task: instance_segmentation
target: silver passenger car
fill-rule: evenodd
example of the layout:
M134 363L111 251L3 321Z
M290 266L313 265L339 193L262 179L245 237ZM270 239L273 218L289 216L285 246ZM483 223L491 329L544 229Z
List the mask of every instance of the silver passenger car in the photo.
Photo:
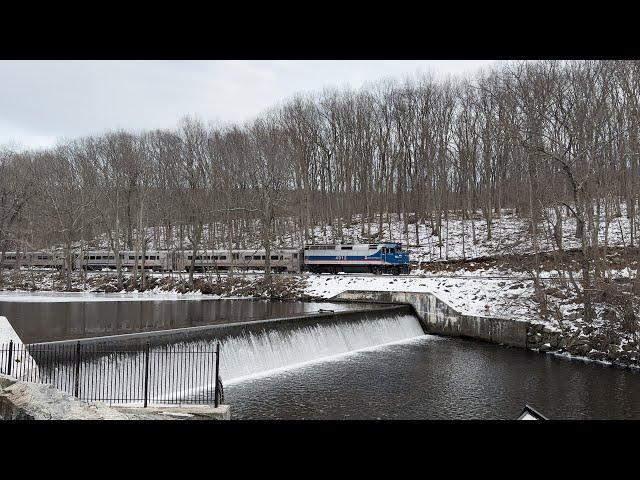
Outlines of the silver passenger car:
M91 250L77 256L75 262L75 268L91 270L116 269L117 265L115 254L112 250ZM172 269L171 252L160 250L147 250L144 255L137 253L137 269L143 268L143 258L144 260L144 269L156 271L168 271ZM125 250L119 252L122 269L133 270L136 266L136 251Z
M2 267L5 268L27 267L40 268L53 268L60 269L64 267L65 263L64 252L55 250L57 251L11 252L6 252L4 257L2 260Z
M236 270L264 270L266 261L266 254L264 249L256 249L252 250L200 250L196 252L196 256L194 261L192 251L176 252L177 263L176 268L180 270L190 271L192 263L194 263L194 271L230 270L232 268ZM272 249L270 253L270 264L272 271L298 273L302 270L302 256L300 251L296 249Z

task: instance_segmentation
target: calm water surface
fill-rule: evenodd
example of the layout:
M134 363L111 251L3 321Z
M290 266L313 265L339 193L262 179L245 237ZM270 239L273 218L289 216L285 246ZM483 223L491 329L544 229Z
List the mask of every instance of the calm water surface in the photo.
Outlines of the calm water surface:
M58 298L49 302L42 298L37 301L18 301L4 300L0 295L0 316L6 316L24 343L31 343L121 334L225 323L252 321L316 313L321 309L339 311L368 308L372 305L339 303L270 301L264 300L209 299L171 300L115 300L111 298L100 301L62 301Z

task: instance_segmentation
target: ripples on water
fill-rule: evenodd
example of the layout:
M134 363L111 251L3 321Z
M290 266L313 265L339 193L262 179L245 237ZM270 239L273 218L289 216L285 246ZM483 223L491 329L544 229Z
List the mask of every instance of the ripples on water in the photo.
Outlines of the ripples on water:
M573 361L528 351L469 341L430 336L351 354L325 362L289 370L270 376L228 386L225 390L226 402L232 405L232 416L236 419L512 419L520 413L525 404L531 404L551 419L640 419L640 373L596 364Z

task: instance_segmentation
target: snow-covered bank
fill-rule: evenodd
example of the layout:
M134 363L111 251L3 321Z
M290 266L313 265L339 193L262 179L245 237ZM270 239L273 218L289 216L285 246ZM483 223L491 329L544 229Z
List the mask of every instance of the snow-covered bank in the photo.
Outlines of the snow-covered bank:
M493 280L481 278L469 279L438 277L427 277L375 276L360 277L340 275L313 275L308 277L305 292L310 295L328 299L346 290L367 290L431 292L461 313L476 315L508 317L515 319L536 320L536 310L529 298L533 291L533 286L530 281L514 280Z
M27 377L38 378L37 370L33 371L36 364L32 356L24 345L22 340L6 317L0 316L0 353L3 363L0 367L0 372L5 374L9 373L7 369L10 369L11 374L19 379ZM12 365L8 366L5 362L9 359L9 345L11 341L13 343L12 350Z
M6 317L0 315L0 347L9 344L10 340L17 344L23 344L20 338Z

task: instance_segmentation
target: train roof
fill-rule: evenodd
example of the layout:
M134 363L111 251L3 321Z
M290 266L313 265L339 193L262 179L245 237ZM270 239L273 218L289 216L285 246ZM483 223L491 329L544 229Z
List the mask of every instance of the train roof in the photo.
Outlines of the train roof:
M307 244L306 247L313 246L329 247L352 246L354 247L375 245L380 246L402 246L402 243L394 242L371 242L367 243L337 243L339 244L331 243L319 243Z
M260 248L256 249L200 249L196 252L232 252L236 253L251 252L265 252L265 248ZM277 251L296 252L300 250L297 248L281 248L273 247L270 249L272 253L273 252ZM184 252L189 253L193 251L192 249L185 249Z

